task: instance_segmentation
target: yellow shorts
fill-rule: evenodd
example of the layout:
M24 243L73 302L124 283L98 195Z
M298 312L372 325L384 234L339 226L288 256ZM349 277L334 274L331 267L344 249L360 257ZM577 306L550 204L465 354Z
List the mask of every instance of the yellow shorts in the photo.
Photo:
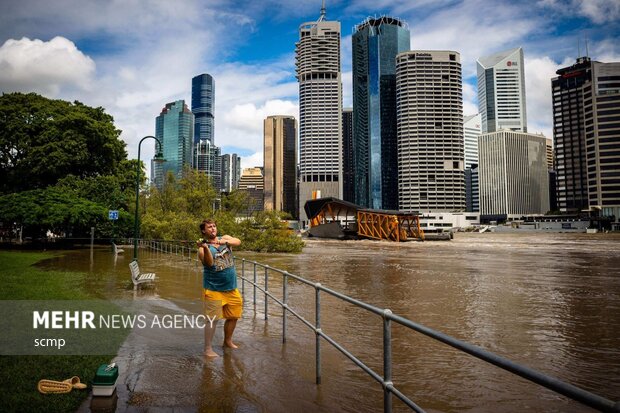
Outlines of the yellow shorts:
M215 316L219 319L236 319L241 318L243 301L240 293L238 289L227 291L214 291L203 289L205 301L205 315Z

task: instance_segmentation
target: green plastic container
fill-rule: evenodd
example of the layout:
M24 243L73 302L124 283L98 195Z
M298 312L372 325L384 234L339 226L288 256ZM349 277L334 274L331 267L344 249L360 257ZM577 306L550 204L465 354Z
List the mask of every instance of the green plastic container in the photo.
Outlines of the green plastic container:
M118 367L119 366L115 366L111 368L106 364L100 365L94 378L92 384L97 385L115 385L117 379L119 374Z

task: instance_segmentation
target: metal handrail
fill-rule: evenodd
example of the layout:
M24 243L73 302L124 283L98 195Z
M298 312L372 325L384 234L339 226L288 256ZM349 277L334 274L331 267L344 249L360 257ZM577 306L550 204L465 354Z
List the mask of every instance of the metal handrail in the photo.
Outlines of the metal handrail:
M265 294L265 319L267 319L267 297L272 299L283 308L283 343L286 339L286 312L290 313L316 333L316 383L321 384L320 338L322 338L343 354L374 379L382 385L384 392L384 412L392 412L392 394L416 412L425 412L422 408L396 388L391 377L392 364L391 341L391 325L392 321L496 366L511 373L593 408L605 412L620 412L620 402L615 402L512 361L475 345L462 341L393 313L388 309L383 309L353 298L324 286L288 272L254 261L241 259L242 269L240 277L243 286L246 281L254 286L254 304L256 304L256 288ZM320 299L321 291L382 317L383 321L383 376L370 368L327 334L322 331L320 321L321 308ZM291 278L315 288L315 307L316 321L315 325L302 317L288 305L287 294L287 278ZM265 286L267 286L268 270L279 273L283 276L283 300L279 299L256 283L256 278L252 281L245 277L246 262L253 265L255 275L257 266L265 269Z
M294 316L315 333L315 366L316 384L321 384L321 337L343 354L370 376L382 385L384 393L384 412L392 412L392 394L416 412L425 412L422 408L396 388L391 378L392 366L391 325L392 321L496 366L500 368L576 401L603 412L620 413L620 402L615 402L510 360L472 344L462 341L393 313L388 309L383 309L353 298L324 286L283 270L251 260L241 259L241 272L242 294L245 299L245 282L250 283L253 287L253 303L256 307L257 290L264 294L264 319L268 320L268 299L271 299L282 308L282 341L286 343L287 312ZM383 322L383 376L365 364L321 329L321 291L382 317ZM296 280L315 289L315 324L307 320L288 305L288 278ZM269 271L279 273L283 278L282 301L268 290ZM140 240L140 246L166 253L172 253L172 242ZM264 268L264 288L258 284L257 267ZM252 265L253 280L245 277L247 263ZM188 247L188 257L191 261L191 248ZM235 263L239 260L235 256Z

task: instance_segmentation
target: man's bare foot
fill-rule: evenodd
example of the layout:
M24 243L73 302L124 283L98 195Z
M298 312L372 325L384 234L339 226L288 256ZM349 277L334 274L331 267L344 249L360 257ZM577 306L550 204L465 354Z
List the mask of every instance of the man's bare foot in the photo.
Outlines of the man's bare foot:
M214 358L219 357L219 355L211 349L209 350L205 350L204 355L209 358Z
M224 347L233 348L231 349L236 349L239 347L231 341L226 342L226 340L223 344Z

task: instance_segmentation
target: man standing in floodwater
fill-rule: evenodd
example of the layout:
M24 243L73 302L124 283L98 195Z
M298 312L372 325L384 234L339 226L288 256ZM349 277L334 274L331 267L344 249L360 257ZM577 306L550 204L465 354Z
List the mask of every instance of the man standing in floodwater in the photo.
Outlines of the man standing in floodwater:
M200 224L200 229L205 238L199 242L199 258L203 264L203 292L205 300L205 307L211 320L215 316L217 316L214 322L205 324L205 356L210 357L215 357L219 355L213 351L212 341L217 323L217 319L222 318L226 320L224 324L224 347L237 348L232 339L237 322L242 313L242 298L237 287L236 274L231 247L241 246L241 241L237 238L227 235L217 237L217 226L215 220L207 219Z

